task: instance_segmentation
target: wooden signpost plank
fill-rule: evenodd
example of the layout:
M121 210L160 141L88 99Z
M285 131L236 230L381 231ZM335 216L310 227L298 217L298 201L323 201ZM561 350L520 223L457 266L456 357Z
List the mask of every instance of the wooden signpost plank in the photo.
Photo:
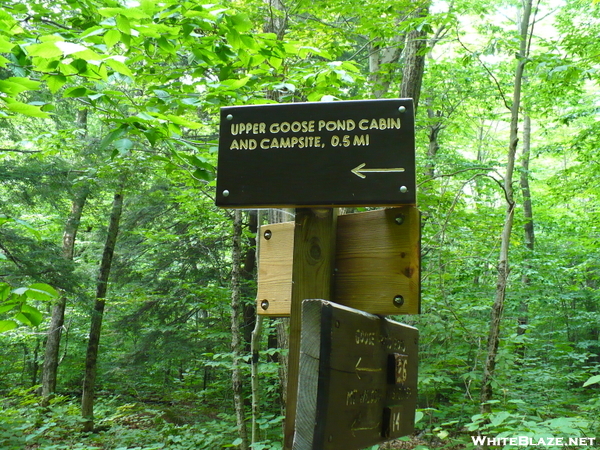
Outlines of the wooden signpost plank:
M302 301L307 298L332 299L335 248L335 237L337 210L330 208L318 209L300 208L296 210L294 233L290 319L290 332L288 362L288 371L285 426L284 431L284 448L291 448L295 431L294 427L296 412L298 376L300 352L301 315Z
M322 300L305 300L303 304L296 428L293 450L354 450L413 433L417 393L418 345L418 331L414 328L377 316Z
M337 221L334 290L332 301L374 314L418 314L420 310L420 219L418 209L412 206L393 208L339 216ZM278 317L289 316L292 285L292 258L294 223L290 222L261 226L257 303L258 314Z

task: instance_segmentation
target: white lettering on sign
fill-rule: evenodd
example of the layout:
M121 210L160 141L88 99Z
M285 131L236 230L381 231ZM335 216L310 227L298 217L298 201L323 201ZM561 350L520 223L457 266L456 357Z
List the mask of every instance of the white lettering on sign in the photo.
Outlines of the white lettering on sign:
M390 428L392 433L395 433L400 431L401 427L401 412L399 411L394 411L396 412L392 412L391 419L390 417L391 424Z
M396 350L404 352L406 351L406 346L404 340L394 337L380 336L380 343L388 350Z
M315 121L303 121L301 122L295 121L291 123L288 122L276 123L271 124L269 128L269 132L274 134L279 133L287 133L291 131L295 133L302 132L314 132L314 125Z
M371 134L333 134L326 140L320 135L309 135L305 133L330 133L342 131L349 132L355 130L369 131L374 130L386 130L401 129L401 118L365 118L357 120L351 119L327 120L316 120L266 123L262 122L232 123L230 127L231 135L241 137L232 140L229 150L282 149L324 148L328 145L333 148L338 147L352 147L369 146L371 142ZM303 132L304 136L278 136L288 134L297 134ZM260 135L264 135L261 140Z
M240 123L238 124L232 124L231 129L231 134L235 136L235 135L248 134L261 134L265 133L266 127L266 123Z
M376 344L376 333L374 332L369 332L361 330L357 330L355 334L355 340L356 344L360 345L375 346Z
M346 397L346 405L348 406L364 404L374 404L379 402L383 397L382 391L378 389L372 389L360 390L354 389L347 392Z

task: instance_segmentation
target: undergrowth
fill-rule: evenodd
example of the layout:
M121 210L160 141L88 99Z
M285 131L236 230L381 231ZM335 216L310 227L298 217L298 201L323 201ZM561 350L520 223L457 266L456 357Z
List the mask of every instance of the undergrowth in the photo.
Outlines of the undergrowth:
M81 418L78 399L58 396L53 399L47 407L41 406L39 397L31 391L14 391L0 401L0 449L5 450L110 450L210 450L237 447L237 432L234 418L226 414L219 414L214 419L204 415L205 420L195 423L172 423L172 418L165 410L149 408L142 403L125 403L117 397L98 400L95 407L95 430L91 433L82 433ZM268 441L263 441L255 449L276 449L281 447Z

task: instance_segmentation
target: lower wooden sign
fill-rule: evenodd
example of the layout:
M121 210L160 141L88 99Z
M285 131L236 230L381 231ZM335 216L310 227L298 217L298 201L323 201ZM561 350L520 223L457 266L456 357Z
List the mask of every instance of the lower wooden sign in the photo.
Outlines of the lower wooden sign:
M298 393L293 450L356 450L392 439L410 434L414 431L414 424L417 394L418 346L418 329L377 316L322 300L303 300Z
M420 215L418 209L412 205L338 216L337 227L334 286L334 298L328 299L347 306L374 314L392 315L420 313ZM260 232L260 246L257 303L258 314L273 316L289 316L290 311L292 284L292 257L294 245L294 222L288 222L262 226Z

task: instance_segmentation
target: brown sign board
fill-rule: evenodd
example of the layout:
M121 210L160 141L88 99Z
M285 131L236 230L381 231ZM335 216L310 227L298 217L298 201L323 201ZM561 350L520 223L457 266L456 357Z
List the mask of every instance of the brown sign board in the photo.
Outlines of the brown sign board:
M373 314L393 315L400 314L418 314L420 310L420 217L418 209L412 205L338 216L337 225L334 290L334 297L329 300ZM260 245L257 302L258 314L273 316L289 316L292 291L292 261L294 241L294 222L288 222L262 226L260 232Z
M418 329L377 316L322 300L304 300L302 307L302 321L300 351L300 365L294 441L292 449L297 450L355 450L410 434L414 431L414 424L417 394L418 350Z
M292 207L381 206L416 204L414 114L413 99L371 100L235 106L221 108L216 201L217 206L233 208L288 206Z

